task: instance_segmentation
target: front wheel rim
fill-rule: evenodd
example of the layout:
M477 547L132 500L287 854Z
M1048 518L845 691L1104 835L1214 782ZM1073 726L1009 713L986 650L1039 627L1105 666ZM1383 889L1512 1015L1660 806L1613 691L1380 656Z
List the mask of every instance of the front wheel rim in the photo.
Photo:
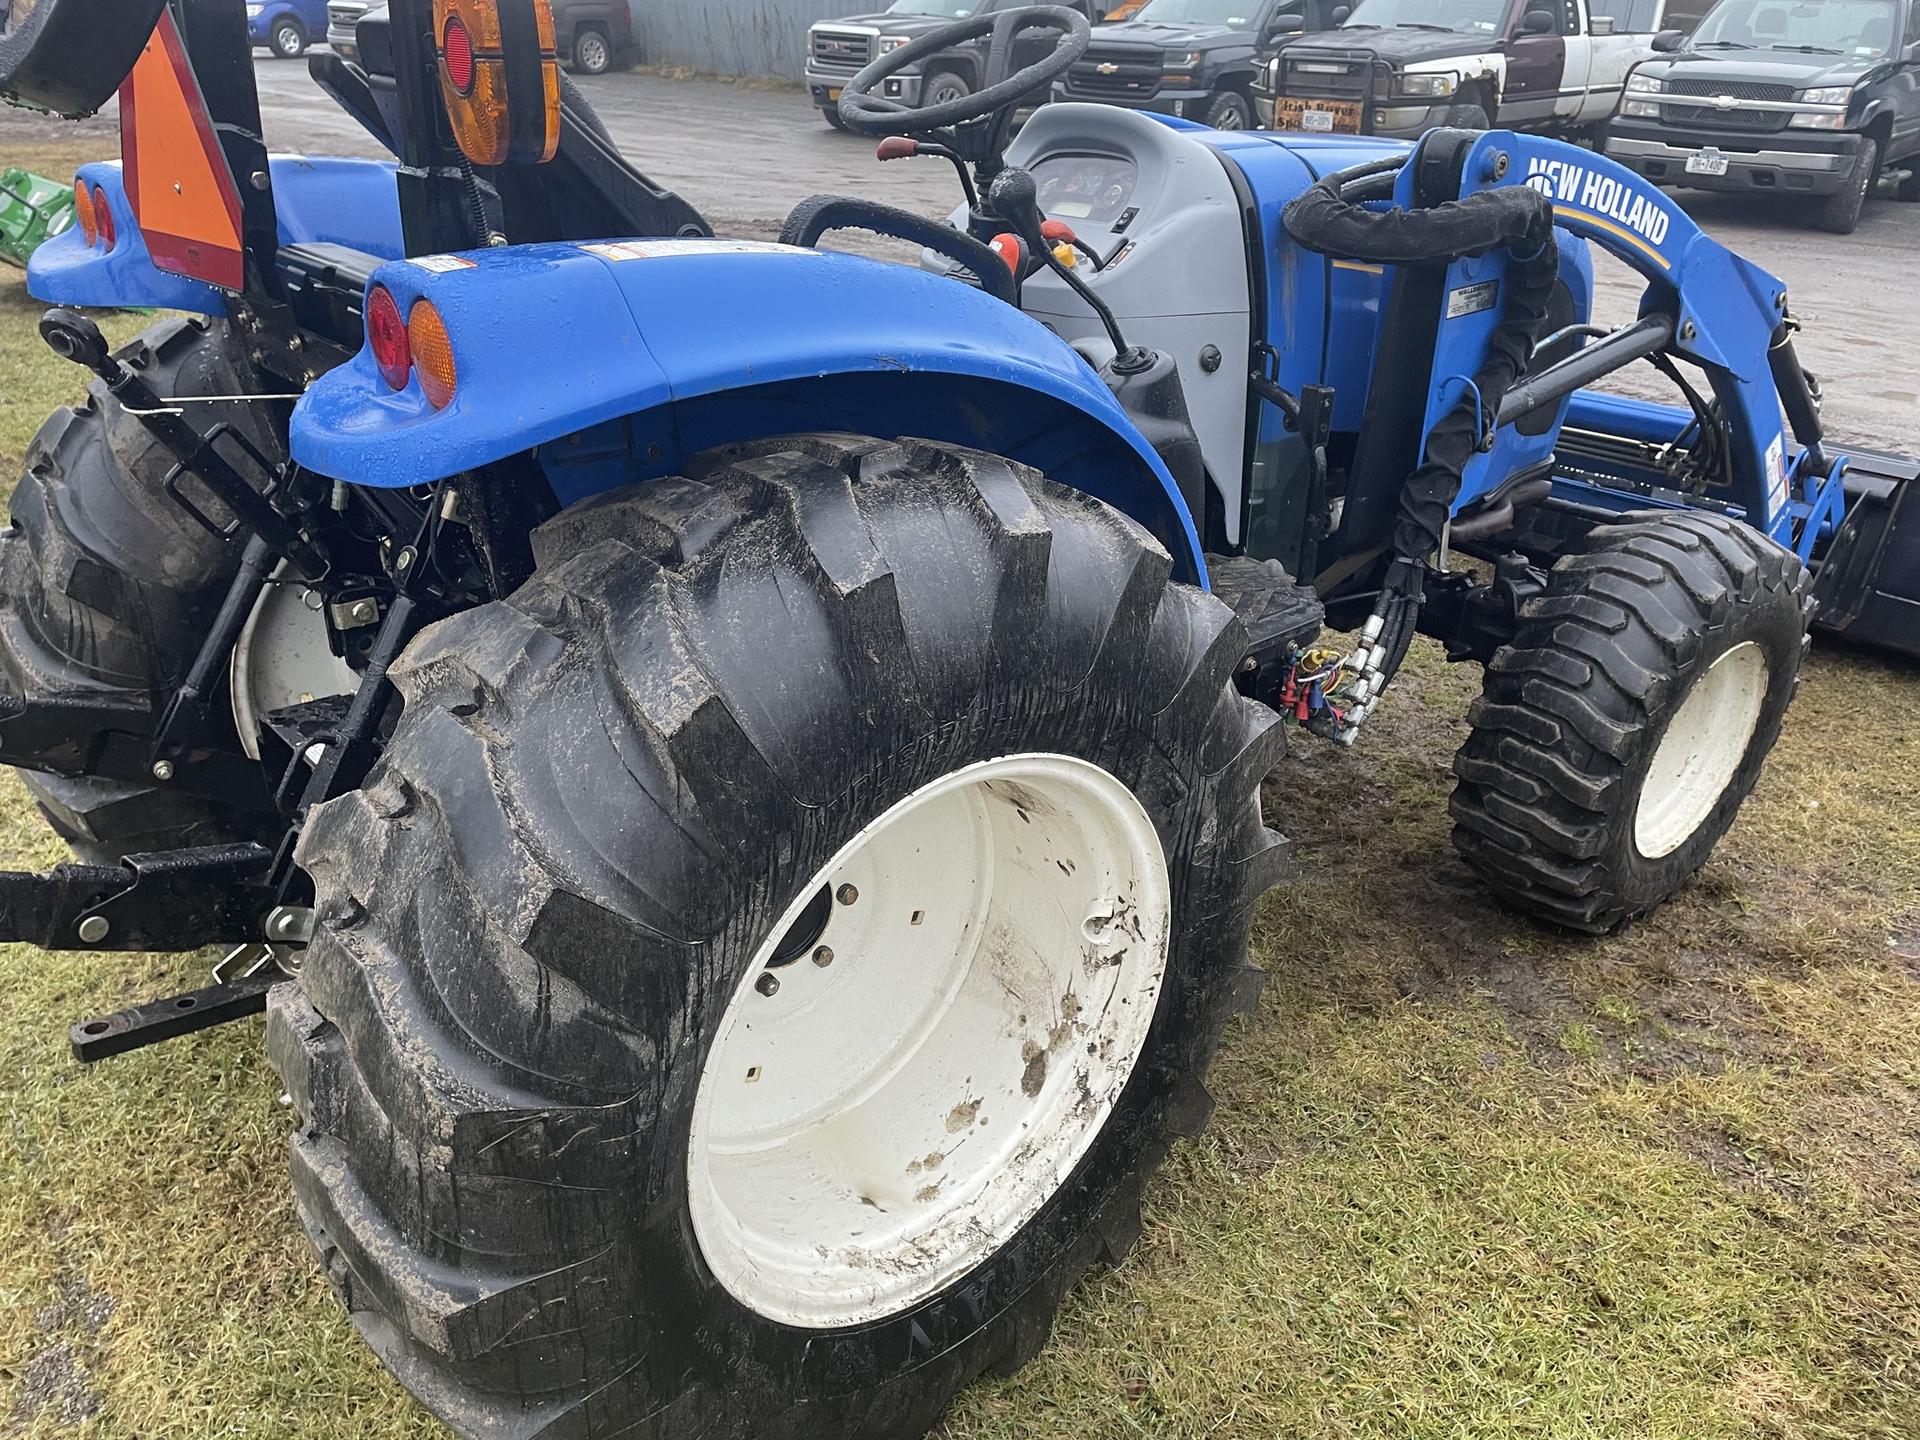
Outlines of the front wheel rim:
M1679 849L1707 819L1737 773L1757 729L1768 686L1770 668L1765 653L1755 641L1745 641L1724 651L1694 682L1665 728L1641 788L1634 821L1634 843L1641 856L1650 860L1661 859Z
M973 764L918 789L868 825L807 882L746 969L704 1061L689 1134L688 1179L693 1231L714 1278L744 1307L772 1321L809 1329L856 1325L903 1312L966 1275L1016 1236L1058 1191L1101 1133L1144 1048L1164 978L1172 908L1167 866L1153 823L1129 789L1102 768L1064 755L1026 754Z
M606 60L605 44L595 35L589 35L581 41L581 57L583 68L594 71L603 68Z

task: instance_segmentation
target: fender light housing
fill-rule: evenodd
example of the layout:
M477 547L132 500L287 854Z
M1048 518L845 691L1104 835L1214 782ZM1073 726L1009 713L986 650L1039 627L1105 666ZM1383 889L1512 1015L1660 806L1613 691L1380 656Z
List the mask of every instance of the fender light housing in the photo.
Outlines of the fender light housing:
M467 158L477 165L533 164L549 162L557 151L560 135L559 62L551 0L434 0L434 26L442 95L454 135Z

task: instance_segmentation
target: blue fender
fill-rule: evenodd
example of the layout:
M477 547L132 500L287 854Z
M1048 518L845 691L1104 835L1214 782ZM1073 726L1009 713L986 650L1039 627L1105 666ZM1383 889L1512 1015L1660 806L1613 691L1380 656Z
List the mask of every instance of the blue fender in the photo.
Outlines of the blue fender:
M112 249L88 244L78 225L36 249L28 266L28 292L45 303L91 308L164 308L211 315L227 314L226 294L214 286L157 269L135 222L125 188L120 161L82 164L77 176L106 195L117 235ZM282 244L335 243L388 259L403 253L395 168L391 161L273 156L269 162Z
M832 429L968 443L1028 464L1127 513L1167 545L1181 579L1205 585L1205 565L1194 523L1171 475L1088 364L1044 325L950 278L852 256L751 242L686 240L534 245L399 262L375 272L406 313L422 298L436 306L451 337L458 382L452 403L436 412L413 377L397 392L384 381L368 349L320 379L294 409L292 457L307 469L351 483L383 487L415 486L534 449L562 503L682 469L687 458L714 445L788 433Z

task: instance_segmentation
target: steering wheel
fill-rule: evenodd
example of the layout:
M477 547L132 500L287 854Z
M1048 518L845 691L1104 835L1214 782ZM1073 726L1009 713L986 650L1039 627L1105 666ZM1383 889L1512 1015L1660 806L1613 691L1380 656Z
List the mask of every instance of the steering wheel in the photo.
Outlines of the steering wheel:
M853 131L873 137L908 136L988 118L1065 75L1091 44L1091 25L1083 14L1061 5L1038 5L978 16L938 28L875 60L846 83L838 103L840 119ZM897 76L913 64L950 48L991 35L984 71L985 84L977 92L932 106L912 107L871 93L884 81ZM1009 74L1014 39L1033 28L1060 32L1062 37L1051 54L1025 69Z

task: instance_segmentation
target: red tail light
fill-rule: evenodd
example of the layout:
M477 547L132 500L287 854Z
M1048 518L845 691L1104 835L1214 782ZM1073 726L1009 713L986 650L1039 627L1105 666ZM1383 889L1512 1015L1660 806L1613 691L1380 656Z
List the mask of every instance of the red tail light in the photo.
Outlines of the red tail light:
M443 36L443 54L449 81L461 96L471 95L475 74L475 61L471 35L458 15L448 17Z
M115 223L107 194L101 187L95 187L93 191L93 204L96 224L100 239L107 250L112 250L116 242Z
M390 291L385 286L375 286L369 294L365 317L369 344L382 377L391 388L397 391L407 386L411 370L411 346L405 321Z

